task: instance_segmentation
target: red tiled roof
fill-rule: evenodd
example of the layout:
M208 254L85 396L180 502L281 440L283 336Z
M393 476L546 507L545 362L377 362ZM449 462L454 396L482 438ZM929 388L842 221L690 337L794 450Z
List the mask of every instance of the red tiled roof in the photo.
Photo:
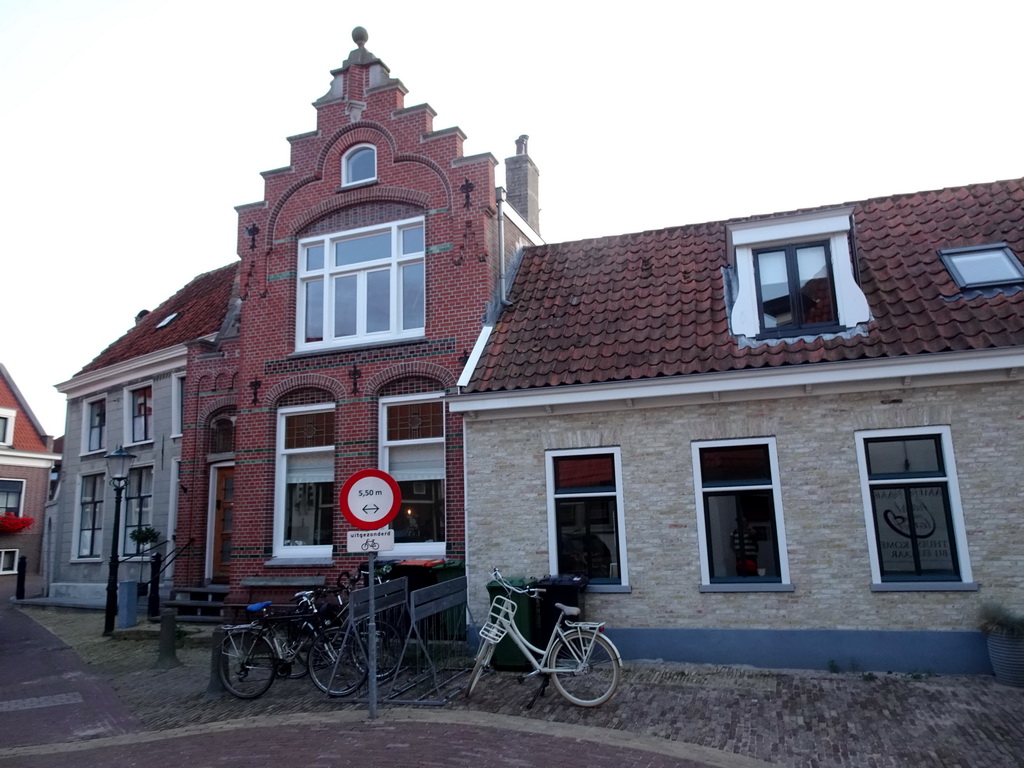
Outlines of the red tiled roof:
M36 453L48 453L45 434L37 419L4 365L0 364L0 407L12 409L17 412L14 421L14 432L11 446L12 450ZM0 450L0 464L4 460Z
M215 270L199 275L154 310L143 317L132 329L102 352L76 375L97 370L150 353L200 338L218 330L227 312L238 267L237 262ZM175 312L177 316L162 327L156 327Z
M743 344L730 331L721 269L728 265L726 234L727 221L530 248L526 251L509 295L510 304L499 317L466 391L483 392L643 379L657 377L1024 345L1024 291L1011 289L988 297L971 292L966 299L939 259L938 249L1006 241L1019 258L1024 252L1024 179L853 202L857 258L864 292L872 314L867 335Z

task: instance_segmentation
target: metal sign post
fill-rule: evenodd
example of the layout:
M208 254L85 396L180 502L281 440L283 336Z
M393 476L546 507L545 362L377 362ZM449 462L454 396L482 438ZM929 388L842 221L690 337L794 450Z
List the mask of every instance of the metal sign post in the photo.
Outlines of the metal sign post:
M366 535L367 531L377 531L385 527L397 516L401 503L401 492L397 482L388 474L380 470L368 469L353 474L344 485L340 493L339 502L346 519L359 530L348 534L348 552L359 551L367 552L369 574L367 652L368 676L369 718L375 720L377 705L377 636L375 616L376 559L378 550L393 550L394 532L390 531Z

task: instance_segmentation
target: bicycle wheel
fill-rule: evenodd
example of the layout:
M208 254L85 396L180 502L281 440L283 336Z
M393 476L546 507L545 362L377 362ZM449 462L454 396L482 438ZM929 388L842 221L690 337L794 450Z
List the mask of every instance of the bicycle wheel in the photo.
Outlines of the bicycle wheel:
M403 639L401 634L391 623L384 621L375 621L376 641L377 680L388 680L397 673L400 666L403 647ZM361 620L358 625L360 637L367 654L369 650L369 620Z
M617 650L602 634L576 631L556 641L549 658L549 665L556 670L551 676L552 682L561 695L575 705L589 707L602 704L613 695L619 685L621 664Z
M279 668L279 675L291 679L303 678L308 672L308 655L316 635L316 630L312 624L305 622L301 624L291 622L287 628L287 636L282 643L282 652L284 657Z
M260 633L250 630L243 630L228 633L222 643L219 667L219 674L222 684L232 695L244 699L251 699L259 697L267 691L273 683L278 671L278 661L271 645Z
M474 690L482 675L483 671L489 664L492 657L496 644L491 641L485 639L481 639L481 645L478 651L473 669L467 682L465 693L466 698L470 698L473 694Z
M345 643L346 632L345 628L332 628L318 635L309 650L307 663L311 679L317 688L331 696L350 696L362 686L369 674L360 653L355 650L355 637L349 637Z

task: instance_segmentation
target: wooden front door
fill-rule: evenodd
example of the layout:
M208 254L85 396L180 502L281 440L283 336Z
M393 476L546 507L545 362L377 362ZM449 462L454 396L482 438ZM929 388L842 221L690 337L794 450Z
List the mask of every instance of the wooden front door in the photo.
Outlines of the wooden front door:
M212 554L212 572L211 576L213 583L228 583L231 555L231 545L233 521L234 467L217 467L216 471L216 491L214 517L214 532Z

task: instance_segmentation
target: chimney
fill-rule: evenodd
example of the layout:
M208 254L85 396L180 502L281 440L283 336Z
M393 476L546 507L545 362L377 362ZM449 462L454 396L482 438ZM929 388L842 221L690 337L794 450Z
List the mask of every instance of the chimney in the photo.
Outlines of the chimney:
M527 153L528 135L521 135L516 141L516 155L505 159L507 200L539 235L539 206L538 189L539 171Z
M136 327L151 311L144 309L137 313L135 320Z

